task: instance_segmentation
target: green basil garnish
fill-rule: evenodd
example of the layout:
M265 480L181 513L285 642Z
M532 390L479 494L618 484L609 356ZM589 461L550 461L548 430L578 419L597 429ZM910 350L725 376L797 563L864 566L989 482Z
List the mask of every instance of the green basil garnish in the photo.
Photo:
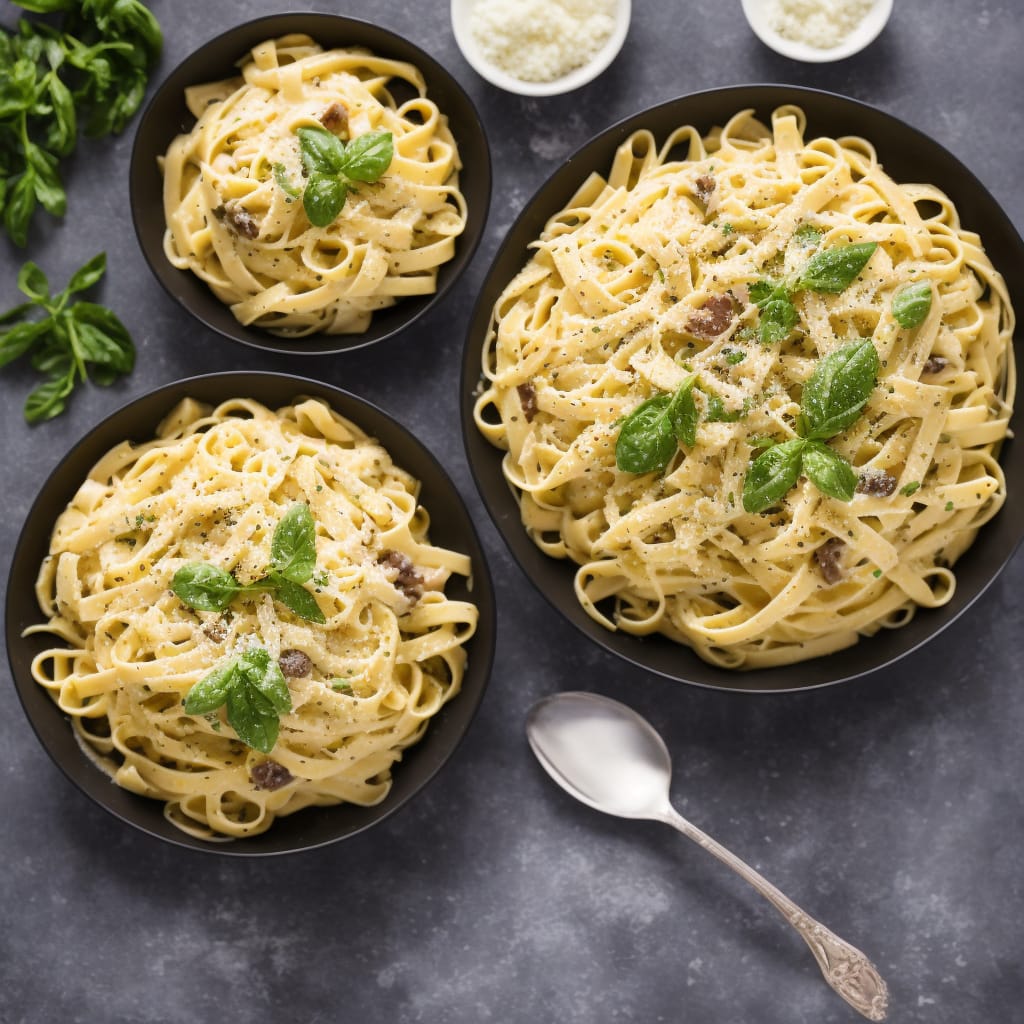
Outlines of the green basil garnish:
M843 347L823 358L804 388L796 426L798 437L768 447L753 460L744 480L743 507L748 514L761 512L777 503L804 473L823 494L845 501L853 500L858 477L847 460L824 443L853 424L860 415L875 385L880 362L871 340L864 340ZM755 446L763 446L765 439L758 439Z
M826 293L840 293L850 285L867 263L877 247L877 243L869 242L836 247L816 252L798 273L780 281L765 279L754 282L749 289L750 298L760 309L758 334L761 342L767 345L779 343L787 337L800 319L792 299L798 291L807 290Z
M275 745L279 734L280 716L292 710L290 692L280 668L264 647L252 647L243 654L215 668L190 689L184 701L184 711L190 715L207 715L226 704L227 719L243 744L268 755Z
M301 503L292 506L276 527L271 542L271 563L265 576L252 584L240 585L232 574L207 563L190 563L177 570L171 582L171 589L180 600L193 609L207 611L224 611L236 596L243 593L268 592L301 618L318 623L326 621L314 597L302 585L313 577L316 557L315 544L315 526L308 505Z
M932 289L930 281L922 281L902 287L894 296L892 306L893 315L900 326L906 329L912 329L920 326L929 313L932 302Z
M347 195L357 182L375 182L386 172L395 155L392 132L380 131L368 132L351 140L347 145L331 132L322 127L302 127L296 130L300 145L300 154L307 177L307 183L302 195L304 209L311 223L318 227L325 227L334 221L344 206ZM287 192L279 175L278 184Z
M870 339L839 348L822 359L804 388L801 403L802 418L804 425L803 436L813 439L827 440L848 428L858 418L874 387L880 366L876 350Z
M691 374L673 395L661 394L645 401L622 422L616 444L616 465L621 470L636 474L663 470L675 455L680 440L690 448L696 443L696 432L699 416L692 394L696 376Z
M851 284L867 263L877 248L877 242L867 242L848 245L819 251L808 262L800 273L795 284L795 290L809 290L828 293L841 293Z
M799 437L773 445L765 450L752 462L744 480L742 498L743 509L749 513L760 512L774 505L795 485L800 474L803 453L808 443L805 439Z
M802 467L803 471L820 492L843 501L852 501L858 480L858 476L846 459L820 441L810 441L802 453Z

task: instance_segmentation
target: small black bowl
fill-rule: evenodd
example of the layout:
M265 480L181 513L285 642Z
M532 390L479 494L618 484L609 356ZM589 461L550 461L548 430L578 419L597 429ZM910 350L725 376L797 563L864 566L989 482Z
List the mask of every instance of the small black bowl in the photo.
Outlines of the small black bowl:
M44 484L29 513L15 549L8 584L5 617L6 644L15 687L30 722L44 748L71 781L106 810L148 834L182 846L228 855L256 856L308 850L352 836L383 820L417 794L448 760L472 722L490 676L495 644L495 611L492 585L484 554L471 519L453 483L427 448L402 426L378 408L342 390L304 378L277 373L231 372L194 377L165 385L133 401L106 418L70 451ZM468 662L460 693L437 713L420 742L405 751L393 770L393 787L384 801L373 807L346 805L309 808L276 820L266 833L228 843L207 842L184 833L163 818L163 801L141 797L117 786L83 754L65 715L31 675L32 657L53 643L52 636L22 636L24 629L43 620L34 595L35 578L48 548L53 525L98 458L124 439L142 442L151 439L160 420L185 396L213 404L235 397L249 397L273 408L288 404L298 395L320 398L380 442L398 465L421 480L421 501L431 516L431 543L467 553L472 561L472 580L452 576L447 591L454 599L472 601L480 611L476 634L467 642Z
M439 63L421 49L388 29L357 19L328 14L294 13L268 16L247 22L214 38L185 59L160 85L139 121L130 163L130 203L135 231L147 263L166 291L203 324L229 339L267 351L289 354L327 355L355 349L389 338L424 314L448 291L467 267L482 236L489 209L491 189L491 160L485 131L473 103L454 77ZM188 270L179 270L169 263L162 248L165 227L161 173L157 162L177 135L190 130L196 121L185 104L185 87L228 78L237 73L236 64L255 44L291 33L306 33L325 49L361 45L379 56L410 62L422 71L428 94L447 118L462 160L459 185L467 201L467 224L457 243L454 257L439 268L436 291L429 295L404 297L391 307L374 313L369 327L362 334L314 335L288 340L257 327L241 325L204 282Z
M531 255L528 245L540 235L548 218L562 209L591 171L607 174L617 147L634 131L648 128L660 142L679 125L693 125L703 133L749 107L767 124L773 109L783 104L798 104L808 116L807 137L859 135L873 143L886 172L898 182L930 182L945 191L957 205L963 226L979 233L993 264L1003 274L1016 309L1024 312L1024 243L1005 214L977 178L947 150L921 132L890 115L858 101L822 91L784 85L749 85L709 90L666 102L619 122L582 147L544 183L514 223L488 271L471 318L463 356L460 405L465 448L476 483L500 534L529 578L552 604L588 637L607 650L646 670L681 682L740 692L790 691L841 682L883 668L910 653L955 621L989 586L1014 553L1024 535L1024 517L1011 511L1024 506L1024 447L1008 438L1000 454L1008 488L1007 509L983 527L971 548L956 564L957 588L953 599L940 609L919 609L910 623L896 630L885 629L838 653L786 666L734 672L704 662L690 649L658 635L641 638L605 629L586 614L574 595L575 563L550 558L534 545L521 524L518 503L501 471L502 453L485 440L474 425L473 410L481 377L481 354L496 298Z

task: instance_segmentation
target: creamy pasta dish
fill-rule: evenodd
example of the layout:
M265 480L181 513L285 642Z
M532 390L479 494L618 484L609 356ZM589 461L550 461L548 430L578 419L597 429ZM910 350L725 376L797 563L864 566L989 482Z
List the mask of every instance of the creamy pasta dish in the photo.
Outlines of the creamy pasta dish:
M530 259L497 300L483 354L484 383L475 408L477 427L499 449L528 534L550 556L575 562L575 594L589 615L608 629L668 636L722 667L748 669L789 663L845 648L863 635L906 623L917 609L949 602L956 583L952 567L1006 498L997 449L1007 435L1015 388L1012 340L1014 317L1003 280L949 199L932 185L896 183L885 173L867 139L805 138L805 114L792 106L777 108L768 127L746 110L706 136L682 126L659 146L649 131L636 132L619 147L607 177L591 175L564 209L549 219Z
M377 804L389 794L392 766L424 733L431 718L458 693L466 664L465 643L477 626L475 605L445 596L446 580L472 572L468 556L430 544L428 513L418 502L418 481L393 463L385 449L319 400L307 399L276 411L240 398L211 409L188 399L172 411L149 443L121 443L99 461L58 520L37 583L37 598L47 621L29 631L52 634L60 641L34 658L32 674L70 718L84 751L121 786L165 803L165 817L190 834L209 839L241 838L263 832L279 817L312 805Z
M307 36L291 35L257 45L242 64L240 77L188 89L185 100L198 120L191 131L175 138L162 162L164 178L165 254L174 266L197 274L243 325L254 325L283 336L365 332L373 313L407 297L434 293L439 267L451 258L466 221L466 202L459 188L460 158L446 118L427 94L422 73L410 63L378 57L359 47L324 51Z

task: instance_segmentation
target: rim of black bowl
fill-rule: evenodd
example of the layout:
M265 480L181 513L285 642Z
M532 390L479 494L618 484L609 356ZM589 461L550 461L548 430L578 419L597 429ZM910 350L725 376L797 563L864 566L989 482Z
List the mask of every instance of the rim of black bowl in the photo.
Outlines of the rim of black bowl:
M198 321L227 339L265 351L291 355L331 355L362 348L394 336L432 309L457 281L471 261L480 242L489 212L492 182L490 149L484 126L471 99L453 75L425 51L390 29L356 18L326 13L297 12L262 16L225 31L199 47L174 68L156 90L139 120L131 155L129 177L130 206L135 233L147 265L167 293ZM260 328L243 326L195 273L172 266L163 251L164 224L161 174L156 163L176 135L189 130L195 121L184 102L185 87L229 77L237 61L259 42L293 32L307 34L326 49L347 45L365 46L376 55L415 63L424 76L428 95L448 119L461 158L460 188L466 199L468 214L465 229L456 241L455 256L439 268L436 291L430 295L405 297L392 306L374 313L369 327L362 334L317 335L287 340Z
M495 647L495 609L492 583L484 552L470 515L455 485L432 453L403 426L377 406L334 386L297 376L273 372L241 371L200 375L161 386L129 402L103 420L72 448L44 483L31 508L16 545L8 581L5 615L7 652L16 691L38 739L57 766L86 795L116 817L147 834L183 847L230 856L263 856L311 850L356 835L392 815L433 779L456 749L475 716L490 677ZM124 439L143 440L153 437L155 427L177 401L187 396L214 403L242 395L276 408L298 395L321 398L382 443L397 463L422 481L421 500L431 514L431 542L468 553L474 566L471 581L454 576L447 587L452 598L471 601L479 608L479 627L467 644L469 658L461 692L437 713L419 743L406 750L394 769L392 790L383 802L370 808L348 804L309 808L276 820L265 833L232 842L209 842L187 835L164 818L162 801L143 797L116 786L80 749L68 719L45 690L30 675L32 656L54 642L44 635L22 636L24 629L43 620L34 598L34 582L56 519L100 456Z
M861 135L873 144L886 171L898 182L927 181L943 189L955 201L964 227L978 232L994 265L1004 276L1016 309L1024 312L1024 241L978 178L944 147L905 122L868 104L826 91L786 85L753 84L712 89L678 97L622 119L577 150L542 184L513 224L486 273L468 327L462 365L460 408L464 445L474 480L497 530L529 579L554 607L593 642L639 668L687 684L744 693L789 692L844 682L888 668L952 624L990 585L1015 552L1024 534L1024 517L1003 509L981 532L956 565L957 587L953 599L940 609L918 609L910 622L897 629L884 629L837 653L786 666L732 672L704 662L689 648L659 635L642 638L606 630L587 615L573 594L574 563L550 558L534 545L521 525L517 502L501 471L502 452L489 444L476 428L472 413L481 378L481 351L497 296L529 257L528 244L538 237L548 217L563 208L589 172L608 173L616 147L633 131L646 127L660 140L679 125L692 124L703 132L750 107L764 120L777 105L796 104L807 114L808 134ZM1009 508L1024 504L1024 447L1008 438L999 456L1006 475Z

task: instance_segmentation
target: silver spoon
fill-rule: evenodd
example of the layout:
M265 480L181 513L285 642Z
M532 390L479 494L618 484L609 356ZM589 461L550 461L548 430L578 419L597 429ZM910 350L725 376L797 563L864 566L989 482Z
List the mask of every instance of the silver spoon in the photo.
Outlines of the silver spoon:
M888 993L884 980L864 954L813 919L761 875L677 813L670 803L671 757L661 737L645 719L624 704L591 692L566 692L542 699L529 710L526 727L529 744L547 773L572 796L595 809L624 818L657 820L669 824L733 869L778 909L810 947L829 985L854 1008L871 1021L883 1021L886 1016Z

